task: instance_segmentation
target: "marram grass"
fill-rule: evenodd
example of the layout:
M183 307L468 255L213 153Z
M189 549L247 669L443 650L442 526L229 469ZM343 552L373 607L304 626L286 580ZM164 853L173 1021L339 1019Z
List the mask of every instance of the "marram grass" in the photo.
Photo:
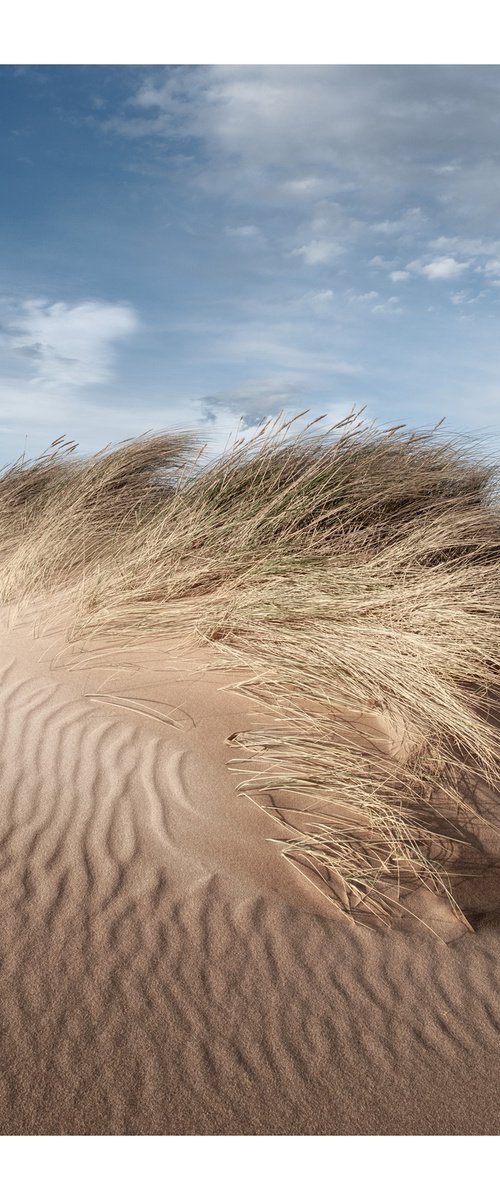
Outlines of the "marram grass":
M72 639L87 646L103 641L117 645L161 634L212 645L221 666L242 669L241 689L258 703L259 722L233 738L239 789L267 808L276 819L282 852L345 911L391 920L417 883L447 895L456 912L451 882L475 860L465 833L469 811L465 796L470 780L492 788L497 780L500 743L493 716L500 671L500 510L497 468L461 439L444 440L441 430L423 434L373 428L354 414L330 430L315 422L300 433L284 420L263 424L254 438L238 441L216 460L203 467L196 437L189 434L149 434L86 458L76 457L74 444L61 441L35 461L20 460L0 474L0 599L7 604L63 591L72 598ZM384 713L402 728L405 753L393 758L359 735L359 721Z

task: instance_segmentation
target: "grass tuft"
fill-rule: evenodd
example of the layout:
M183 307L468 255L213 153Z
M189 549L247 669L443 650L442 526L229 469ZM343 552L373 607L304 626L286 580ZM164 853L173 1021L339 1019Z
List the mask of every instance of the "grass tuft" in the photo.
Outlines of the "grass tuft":
M500 672L500 513L497 466L483 459L474 444L433 431L378 430L354 414L329 430L315 422L300 432L283 419L262 425L254 438L237 442L215 461L201 467L197 440L190 434L149 434L86 458L77 458L74 444L60 440L36 461L19 460L0 475L0 597L4 603L49 596L62 588L74 595L72 639L92 645L170 634L212 644L219 664L242 672L241 689L258 704L259 723L233 737L240 790L267 808L282 827L281 850L345 911L390 921L417 883L446 895L457 912L451 882L474 858L465 832L469 813L463 779L493 786L498 776L499 737L493 717ZM375 734L381 728L395 731L392 748Z

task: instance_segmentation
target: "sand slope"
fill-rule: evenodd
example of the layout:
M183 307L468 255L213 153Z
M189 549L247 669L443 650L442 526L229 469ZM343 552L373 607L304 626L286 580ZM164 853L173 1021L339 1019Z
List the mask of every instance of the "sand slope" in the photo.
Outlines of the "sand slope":
M500 1134L500 887L497 873L469 886L468 906L478 930L447 945L415 928L382 934L333 919L331 907L279 858L267 816L235 793L223 738L246 722L244 701L216 690L216 677L200 678L178 668L165 691L159 653L140 655L128 682L107 664L76 672L55 663L61 641L52 633L33 639L34 617L4 614L0 668L0 1131L5 1134ZM181 727L93 698L99 693L131 697L165 715L174 706Z

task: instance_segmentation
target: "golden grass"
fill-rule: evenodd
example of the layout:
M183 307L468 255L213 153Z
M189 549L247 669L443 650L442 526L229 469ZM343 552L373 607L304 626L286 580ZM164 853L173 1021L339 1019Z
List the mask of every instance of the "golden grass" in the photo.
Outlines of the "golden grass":
M268 808L287 831L281 839L283 852L346 910L391 918L417 881L451 897L450 874L470 860L462 833L467 814L463 774L492 786L498 771L499 739L490 709L499 681L500 543L499 470L458 439L444 440L441 433L412 434L401 428L380 431L353 415L328 431L316 423L296 435L290 422L267 423L251 441L240 440L214 462L201 468L196 439L188 434L148 435L85 459L75 457L73 444L61 443L37 460L17 462L0 476L0 597L6 603L69 589L73 597L72 638L87 645L171 634L213 644L223 665L243 671L242 689L259 704L260 725L232 739L240 755L232 767L245 773L238 788ZM407 754L398 760L359 740L352 712L363 718L378 712L396 715L406 732Z

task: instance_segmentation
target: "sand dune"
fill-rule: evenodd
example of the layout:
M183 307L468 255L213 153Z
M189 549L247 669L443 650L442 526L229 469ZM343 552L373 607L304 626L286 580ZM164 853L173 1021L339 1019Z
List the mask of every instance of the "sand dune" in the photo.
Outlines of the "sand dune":
M351 924L280 856L268 815L234 791L225 736L248 725L248 700L220 688L223 676L198 673L196 655L173 664L171 647L137 648L121 660L114 650L75 671L63 637L35 608L22 613L4 610L0 670L0 1013L0 1126L2 1134L499 1134L500 888L494 869L463 886L463 903L476 930L446 944L414 921L385 933ZM436 899L421 888L412 901L415 912L440 930ZM446 919L440 933L453 937Z

